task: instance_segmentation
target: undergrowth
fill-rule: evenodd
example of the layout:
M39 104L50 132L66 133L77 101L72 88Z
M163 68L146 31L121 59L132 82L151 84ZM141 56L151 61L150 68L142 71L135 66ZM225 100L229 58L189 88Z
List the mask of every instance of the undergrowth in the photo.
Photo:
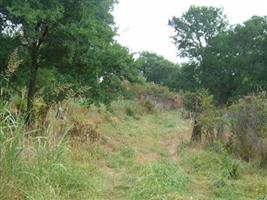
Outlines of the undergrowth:
M15 120L11 115L6 115L1 124L0 129L0 189L1 199L5 200L12 199L30 199L34 200L49 199L59 199L82 198L80 191L93 189L81 170L73 166L68 158L69 152L66 138L66 134L56 137L53 132L53 128L49 126L42 136L31 137L29 131L28 133L22 123L13 121L12 125L10 119Z
M58 200L62 199L85 200L89 199L102 200L112 199L121 200L175 200L179 199L192 200L247 200L264 200L267 194L267 180L266 171L258 167L257 163L243 161L230 154L224 146L218 142L205 146L190 146L191 121L183 119L179 111L146 113L142 106L130 101L121 101L112 104L109 108L103 106L99 108L95 107L85 108L73 103L69 103L69 110L65 113L69 115L67 119L57 120L53 119L54 114L50 113L48 126L37 134L27 130L20 121L3 107L0 126L0 200L22 200L26 199L33 200ZM87 141L75 139L82 133L78 129L77 122L85 132L87 126L97 131L98 140ZM76 121L76 133L74 138L71 132L75 124Z

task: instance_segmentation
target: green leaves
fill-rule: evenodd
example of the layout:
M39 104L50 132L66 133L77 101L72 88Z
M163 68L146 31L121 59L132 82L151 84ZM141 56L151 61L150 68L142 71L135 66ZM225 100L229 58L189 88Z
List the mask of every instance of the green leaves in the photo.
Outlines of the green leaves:
M146 79L148 81L163 85L173 89L177 89L177 84L176 84L178 76L179 76L180 72L180 66L175 64L156 54L147 52L143 52L137 61L138 68Z
M173 36L174 42L177 46L181 57L189 58L189 64L180 70L188 73L192 84L186 90L193 90L200 87L206 88L212 93L219 104L224 104L228 101L249 93L267 89L265 78L267 74L266 66L267 64L266 55L267 45L267 17L254 16L242 24L229 27L226 19L221 8L207 7L199 7L191 6L189 10L180 17L175 17L168 23L175 29L176 35ZM186 79L181 78L183 85L188 85Z
M241 95L245 95L251 92L254 92L260 89L266 89L266 82L264 76L266 76L266 64L267 64L265 56L266 52L266 43L264 42L267 38L266 32L267 28L266 29L267 22L266 17L253 17L243 24L237 26L227 31L219 34L211 40L203 55L203 61L201 67L201 79L203 83L203 86L209 88L212 93L214 94L218 101L224 103L230 98L235 98Z
M121 80L126 79L133 81L137 80L138 73L134 60L126 48L122 47L114 42L115 30L113 18L110 12L113 8L114 0L5 0L0 1L0 2L0 44L6 47L8 47L0 51L0 64L6 65L8 61L6 59L13 50L18 47L24 48L23 66L14 78L13 82L18 82L21 78L20 83L24 84L29 80L35 79L30 72L33 68L38 70L39 80L33 81L37 84L31 89L36 92L36 96L42 97L49 101L53 102L57 96L65 96L62 92L68 93L68 89L77 91L77 95L82 95L83 97L90 98L90 102L111 100L116 97L120 88ZM64 90L58 89L63 85L69 85ZM12 30L14 33L7 33L7 30ZM6 69L1 66L1 72ZM100 78L104 80L99 84Z
M173 27L176 33L177 34L173 36L174 42L177 46L181 57L186 57L194 61L200 62L201 60L203 48L206 46L210 39L214 37L219 33L225 29L227 25L227 22L222 9L218 8L210 7L201 7L191 6L187 12L182 15L182 17L174 17L169 21L169 25Z

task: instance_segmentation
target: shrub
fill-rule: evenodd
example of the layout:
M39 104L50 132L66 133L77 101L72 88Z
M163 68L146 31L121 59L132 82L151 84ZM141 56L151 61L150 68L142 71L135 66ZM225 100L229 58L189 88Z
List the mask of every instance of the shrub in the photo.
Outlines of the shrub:
M171 91L166 87L160 86L156 84L150 83L136 84L132 84L128 82L124 82L124 88L128 92L123 94L124 99L137 99L146 110L149 113L151 113L155 111L155 110L164 111L177 109L181 107L181 100L180 96L175 93Z
M73 126L69 132L72 138L76 139L82 142L86 142L88 141L95 142L99 140L100 138L100 134L97 129L96 125L89 123L91 122L84 121L80 121L76 120L72 122L73 124Z
M215 129L217 126L218 121L220 121L219 116L220 118L219 113L216 109L214 105L213 98L213 96L209 95L208 91L206 90L200 90L196 92L185 92L182 98L184 108L190 113L192 113L193 121L194 121L192 135L192 141L196 141L197 142L201 141L202 134L203 135L205 136L207 141L211 143L214 141L215 137Z
M151 101L147 100L143 102L143 105L147 113L148 112L149 113L153 113L155 110L155 106Z
M264 164L267 154L266 149L266 145L263 140L267 138L266 130L267 128L267 103L265 94L261 94L257 96L248 96L242 99L241 99L229 108L230 127L233 135L231 141L230 150L240 155L243 159L248 160L255 158L259 159L262 164Z

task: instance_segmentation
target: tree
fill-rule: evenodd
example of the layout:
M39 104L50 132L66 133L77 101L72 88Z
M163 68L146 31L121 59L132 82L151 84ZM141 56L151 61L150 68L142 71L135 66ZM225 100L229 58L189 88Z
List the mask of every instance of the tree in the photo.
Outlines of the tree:
M243 24L234 27L226 32L221 33L211 40L205 50L203 56L203 61L200 67L201 74L200 77L204 87L209 89L219 104L224 104L231 98L236 98L258 90L266 90L266 82L264 77L266 76L266 40L267 36L266 32L267 28L267 22L266 17L258 17L254 16Z
M137 60L136 62L141 74L145 77L147 81L153 82L160 85L168 87L170 89L178 92L183 91L197 91L200 87L200 82L199 78L197 74L199 74L199 70L198 66L194 63L189 63L191 64L186 63L179 65L171 62L167 60L163 57L156 54L155 53L143 52Z
M222 33L220 34L210 42L208 47L206 48L204 53L202 65L200 67L200 77L203 87L208 88L215 98L220 105L224 105L228 99L232 97L241 81L241 67L238 62L235 58L238 54L238 50L235 45L236 41L231 30L226 33Z
M189 91L194 92L201 88L201 84L199 78L199 66L194 63L186 63L181 65L180 73L179 74L176 78L176 90L179 91Z
M202 61L202 56L203 50L207 45L210 39L214 38L217 34L225 30L227 23L226 18L221 8L207 7L204 6L202 7L191 6L187 12L180 17L174 17L169 21L169 25L173 27L176 33L173 37L174 42L177 46L179 51L179 56L188 58L192 61L199 63Z
M115 1L111 0L79 0L75 1L63 0L2 0L0 3L0 13L1 37L9 38L4 40L3 45L7 46L7 40L14 40L19 41L13 48L22 47L25 53L23 55L24 62L22 68L16 73L20 74L15 78L19 78L29 76L27 104L28 121L30 121L34 98L38 90L44 86L38 86L38 75L45 74L53 74L56 78L50 79L62 82L61 86L67 84L80 95L89 96L93 98L109 88L109 83L108 79L121 80L123 77L128 78L137 76L133 59L128 50L123 48L114 42L115 31L113 17L110 13L113 7ZM105 77L101 85L98 80L102 77ZM108 92L104 92L105 96L109 96ZM115 82L119 85L119 81L115 81Z
M40 51L43 46L46 42L49 32L53 30L54 27L63 15L63 8L60 2L55 0L41 1L9 0L3 0L0 5L1 9L0 10L1 15L5 16L5 21L6 21L4 29L14 29L14 35L9 36L18 38L21 46L25 47L29 54L31 59L30 70L30 78L28 87L27 108L28 113L32 111L34 97L36 89L37 74L39 66ZM28 122L30 119L30 115L28 115Z
M223 105L227 103L230 99L234 99L252 92L262 90L266 90L266 82L264 77L266 76L266 40L267 23L266 17L255 16L242 24L229 27L226 19L223 13L222 9L210 7L198 7L192 6L182 17L178 18L174 17L169 23L175 29L176 34L173 38L180 52L180 56L189 58L191 70L187 70L196 81L194 84L207 89L213 94L218 104ZM193 71L192 66L195 66Z
M157 84L161 84L161 85L169 87L171 89L176 89L176 82L180 72L180 66L169 61L164 58L163 57L156 54L155 53L143 52L138 59L137 62L138 67L141 72L146 79L147 81L156 83Z
M130 54L128 49L119 44L115 43L114 44L102 50L99 54L98 60L101 67L97 69L97 79L98 83L90 89L88 98L96 104L103 103L109 104L113 100L120 96L124 89L122 85L123 80L127 80L131 82L131 83L139 81L138 76L138 70L137 65L134 59L132 54ZM94 82L89 85L93 85L95 82ZM101 82L98 81L101 79Z

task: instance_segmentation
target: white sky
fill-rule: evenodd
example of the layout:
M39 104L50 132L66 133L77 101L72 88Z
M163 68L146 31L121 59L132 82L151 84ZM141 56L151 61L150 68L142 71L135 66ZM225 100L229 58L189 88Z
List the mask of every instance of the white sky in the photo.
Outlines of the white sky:
M202 5L223 7L226 15L231 24L241 23L254 15L261 15L259 16L267 15L267 0L193 0L119 0L119 4L115 6L113 14L115 18L116 23L119 28L117 39L118 42L127 47L133 52L149 51L157 53L174 62L182 61L177 56L177 50L170 37L174 34L173 29L168 26L168 20L175 16L177 17L182 15L191 5Z

